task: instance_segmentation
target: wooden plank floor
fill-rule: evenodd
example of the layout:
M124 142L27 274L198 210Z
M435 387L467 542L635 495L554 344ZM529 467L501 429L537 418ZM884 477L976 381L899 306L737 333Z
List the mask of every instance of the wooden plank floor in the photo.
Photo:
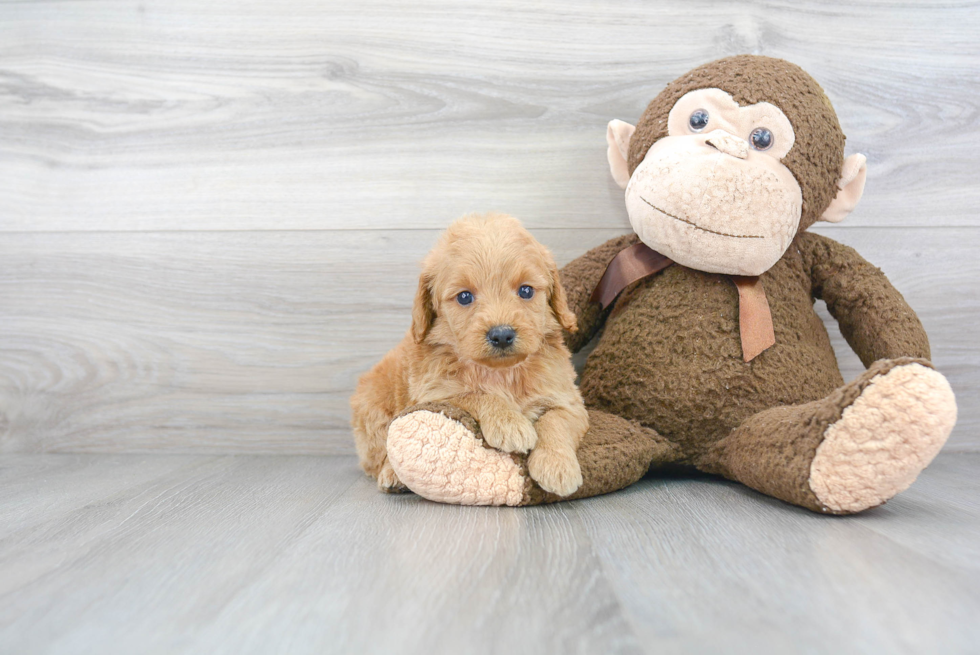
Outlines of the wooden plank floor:
M0 651L7 653L332 653L669 653L673 652L818 653L969 653L980 647L980 453L943 453L909 491L880 508L849 518L820 516L768 499L737 485L704 477L651 477L616 495L539 508L466 508L433 504L414 496L381 496L347 456L317 456L16 454L0 457Z

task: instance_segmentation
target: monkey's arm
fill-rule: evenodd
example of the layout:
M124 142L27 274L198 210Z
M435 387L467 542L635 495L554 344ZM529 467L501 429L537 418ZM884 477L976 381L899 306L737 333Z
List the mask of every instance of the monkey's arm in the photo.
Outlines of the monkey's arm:
M813 296L824 300L830 313L838 322L842 334L866 367L876 360L903 357L930 358L930 348L926 333L918 317L881 271L861 257L854 249L817 234L803 232L797 242L811 278Z
M573 334L565 332L565 343L573 353L582 349L595 335L601 327L608 315L612 305L603 310L599 303L590 300L592 294L610 262L623 249L638 242L639 238L633 233L610 240L591 250L564 266L560 272L560 280L566 294L569 308L578 318L578 331Z

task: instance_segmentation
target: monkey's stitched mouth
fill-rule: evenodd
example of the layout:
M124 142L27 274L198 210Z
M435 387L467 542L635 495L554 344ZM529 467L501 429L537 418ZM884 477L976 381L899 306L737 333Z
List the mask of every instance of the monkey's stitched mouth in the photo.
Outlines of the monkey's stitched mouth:
M668 217L686 224L705 232L717 235L735 238L764 238L764 236L758 235L741 235L729 234L702 227L689 220L673 215L654 205L641 196L639 196L641 200L657 211Z

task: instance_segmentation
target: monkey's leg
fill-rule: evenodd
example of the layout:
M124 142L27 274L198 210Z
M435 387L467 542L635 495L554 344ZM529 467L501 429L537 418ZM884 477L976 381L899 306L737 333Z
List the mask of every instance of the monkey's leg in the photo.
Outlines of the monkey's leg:
M949 383L924 360L907 358L875 362L864 374L824 399L806 404L773 408L752 416L697 460L698 468L736 480L756 490L815 511L847 515L880 505L909 486L942 448L956 421L956 404Z
M487 446L482 439L479 426L473 418L454 406L441 403L413 407L392 421L389 428L387 446L389 459L400 480L416 493L428 499L446 503L476 505L531 505L592 496L621 489L640 479L651 466L680 460L680 450L653 431L612 415L589 410L590 427L577 452L584 483L570 496L562 497L543 491L528 475L527 456L500 452Z

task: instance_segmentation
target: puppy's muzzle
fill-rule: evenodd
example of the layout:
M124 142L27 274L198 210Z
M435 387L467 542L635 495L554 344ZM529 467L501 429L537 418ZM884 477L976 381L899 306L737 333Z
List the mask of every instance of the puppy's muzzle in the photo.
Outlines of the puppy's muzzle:
M506 325L499 325L490 328L485 335L488 342L494 349L504 351L512 347L517 335L513 327Z

